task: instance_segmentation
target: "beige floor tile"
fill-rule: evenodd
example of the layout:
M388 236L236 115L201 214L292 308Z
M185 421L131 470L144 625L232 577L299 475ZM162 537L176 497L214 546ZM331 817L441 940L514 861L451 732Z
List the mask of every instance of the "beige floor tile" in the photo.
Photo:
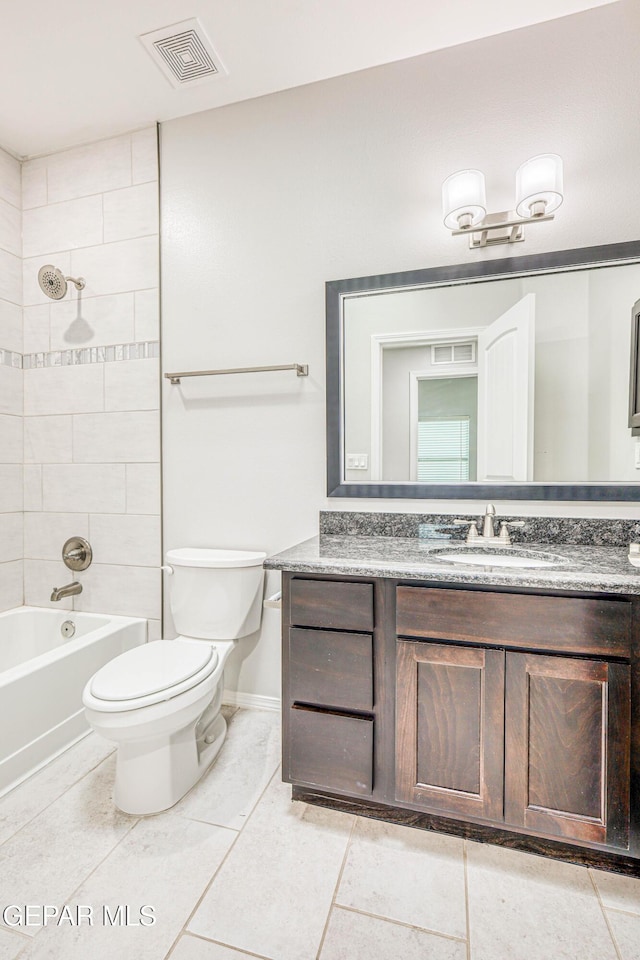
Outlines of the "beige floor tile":
M274 960L315 960L316 955L340 870L353 820L353 816L290 802L290 785L281 783L277 774L257 806L189 926L191 932L239 949L263 955Z
M468 843L468 862L469 922L472 960L588 960L616 960L615 949L586 868L488 845Z
M237 835L234 831L206 824L162 816L141 820L74 895L72 902L93 906L94 926L48 927L39 934L22 960L157 960L165 956L186 922L197 901ZM112 926L104 922L103 907L106 903L113 915L119 905L128 905L131 920L139 921L139 907L153 906L156 922L153 926L132 925Z
M15 960L20 952L28 943L24 938L0 929L0 960Z
M111 797L114 778L114 758L110 757L26 825L0 848L0 904L50 904L63 903L87 876L118 843L131 828L135 820L117 811ZM22 928L32 936L38 928Z
M618 946L622 960L640 960L640 916L631 915L613 910L608 910L607 915L613 931L614 936Z
M249 954L186 934L180 940L171 954L170 960L255 960L255 954Z
M457 838L360 818L354 830L336 900L338 904L453 936L466 937L466 921L463 841Z
M0 799L0 844L5 841L102 761L114 750L114 745L93 734L90 734L72 747L22 784Z
M640 914L640 879L625 876L599 870L591 869L591 874L595 882L603 902L606 907L617 909L633 913Z
M227 717L228 727L227 738L218 757L206 775L173 810L178 815L236 829L241 829L280 762L280 714L271 712L240 710Z
M326 936L320 956L320 960L400 960L467 960L466 943L448 939L416 929L341 909L336 907L332 913Z

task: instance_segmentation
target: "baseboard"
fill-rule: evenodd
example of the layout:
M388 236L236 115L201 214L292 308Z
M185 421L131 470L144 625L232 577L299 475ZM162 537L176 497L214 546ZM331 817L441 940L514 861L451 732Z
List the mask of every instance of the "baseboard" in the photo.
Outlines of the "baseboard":
M252 708L280 712L281 706L281 702L279 698L226 690L223 693L223 704L244 708Z

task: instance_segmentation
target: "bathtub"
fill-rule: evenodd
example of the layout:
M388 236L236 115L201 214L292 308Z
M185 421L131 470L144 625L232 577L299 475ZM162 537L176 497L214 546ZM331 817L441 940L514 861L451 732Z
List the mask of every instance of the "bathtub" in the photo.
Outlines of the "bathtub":
M81 613L65 610L20 607L0 614L0 796L35 770L88 732L81 700L83 688L95 671L120 653L147 641L147 621L142 619ZM63 636L62 627L69 621L75 628L74 636Z

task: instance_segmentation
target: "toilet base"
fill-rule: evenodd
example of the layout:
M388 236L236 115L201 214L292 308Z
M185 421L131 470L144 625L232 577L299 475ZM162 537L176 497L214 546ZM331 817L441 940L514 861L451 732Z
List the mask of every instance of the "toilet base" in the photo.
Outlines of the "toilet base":
M207 726L205 739L196 740L197 720L173 734L137 741L121 742L118 746L114 798L115 805L125 813L140 816L157 814L175 805L199 780L215 759L221 748L226 737L227 725L222 713L218 713L214 721Z

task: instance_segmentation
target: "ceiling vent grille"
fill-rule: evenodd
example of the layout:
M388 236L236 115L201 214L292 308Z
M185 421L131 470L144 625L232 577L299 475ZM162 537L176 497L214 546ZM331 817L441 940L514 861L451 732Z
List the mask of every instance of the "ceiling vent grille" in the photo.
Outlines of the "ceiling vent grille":
M177 88L199 84L226 72L198 19L191 19L139 36L140 40L170 83Z

